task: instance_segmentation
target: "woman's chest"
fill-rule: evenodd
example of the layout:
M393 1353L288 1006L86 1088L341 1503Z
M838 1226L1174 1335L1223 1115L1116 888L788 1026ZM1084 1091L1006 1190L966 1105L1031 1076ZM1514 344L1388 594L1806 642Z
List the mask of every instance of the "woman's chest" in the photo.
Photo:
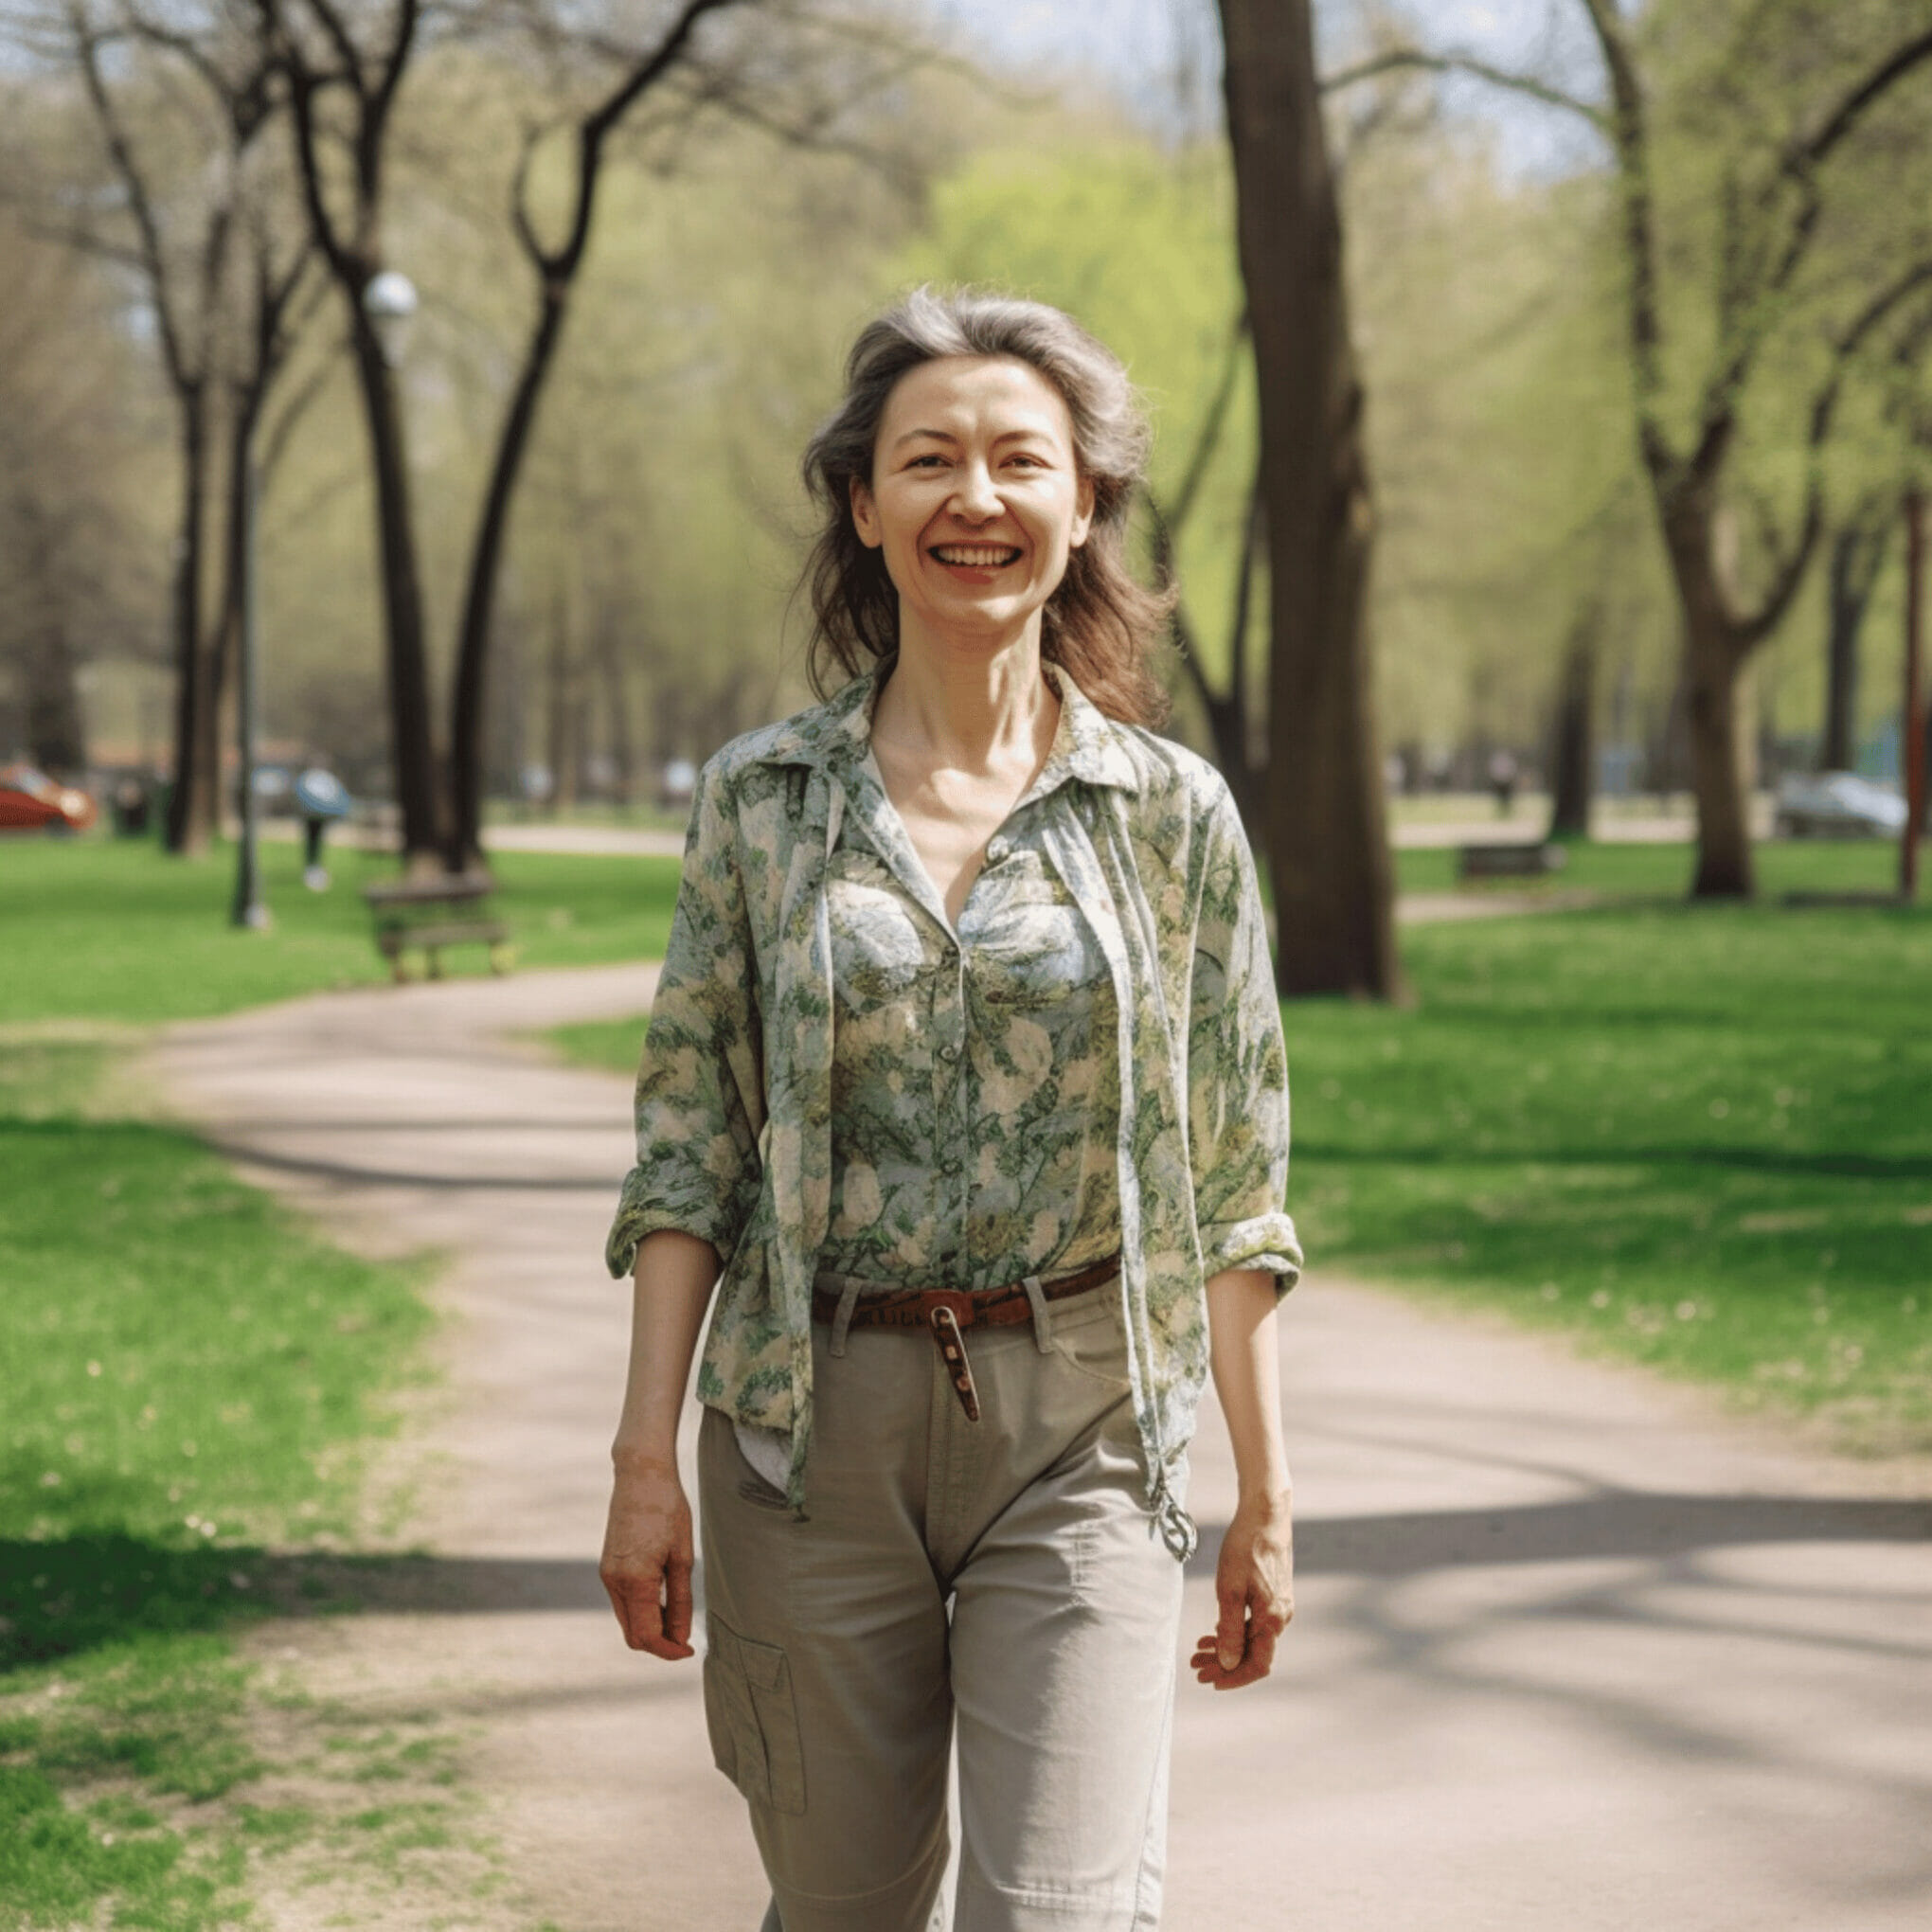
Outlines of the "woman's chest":
M911 1013L954 992L989 1017L1005 1012L1045 1012L1111 985L1108 962L1095 921L1041 850L994 839L986 863L961 900L955 926L949 932L883 858L862 846L844 847L833 854L828 868L827 890L834 998L841 1012L857 1017L898 1006Z

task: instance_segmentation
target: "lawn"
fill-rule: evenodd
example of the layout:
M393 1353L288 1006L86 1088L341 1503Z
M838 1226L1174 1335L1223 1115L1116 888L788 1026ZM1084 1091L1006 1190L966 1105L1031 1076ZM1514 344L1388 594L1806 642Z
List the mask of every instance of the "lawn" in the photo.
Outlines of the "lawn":
M1890 849L1875 845L1764 847L1761 854L1764 904L1695 908L1676 902L1690 866L1683 847L1580 847L1557 889L1582 886L1607 896L1601 908L1407 927L1402 944L1417 1002L1404 1011L1315 1000L1283 1009L1296 1094L1291 1203L1316 1264L1491 1308L1572 1334L1589 1348L1723 1386L1741 1402L1818 1416L1845 1447L1932 1450L1932 913L1888 909L1786 909L1774 901L1786 890L1882 889L1892 878ZM572 1058L630 1072L643 1029L642 1018L560 1029L552 1038ZM1400 855L1405 890L1441 890L1453 884L1454 853L1421 850Z
M1743 1401L1821 1416L1846 1447L1932 1450L1932 1036L1923 1011L1932 982L1932 914L1668 906L1413 928L1404 944L1420 1002L1403 1012L1311 1001L1285 1010L1296 1095L1296 1159L1290 1190L1312 1257L1367 1279L1405 1282L1570 1332L1591 1347L1723 1386Z
M383 981L389 971L373 945L360 885L395 876L393 859L350 849L331 855L332 888L313 894L300 886L300 854L294 845L268 843L261 850L264 894L276 922L268 934L235 929L227 921L233 891L233 856L225 851L196 861L169 860L149 842L0 839L0 893L8 935L0 955L0 1024L71 1019L149 1022L210 1015L313 990ZM519 962L530 965L576 965L659 956L667 939L679 868L675 859L583 857L511 852L495 858L496 908L511 926ZM482 951L474 947L449 955L452 972L483 971Z
M327 1818L267 1814L250 1800L265 1769L252 1744L260 1687L233 1636L271 1597L303 1592L301 1567L264 1557L266 1547L352 1546L360 1530L362 1452L385 1427L429 1320L418 1268L369 1265L323 1243L191 1137L147 1118L117 1078L152 1018L216 1010L366 972L374 951L342 898L290 892L290 919L268 939L227 931L217 867L170 867L149 848L33 842L0 845L8 944L0 982L0 1261L7 1316L0 1336L0 1925L206 1927L246 1922L249 1852L314 1836ZM615 914L595 890L584 895L584 927ZM356 1856L377 1852L385 1828L363 1834Z

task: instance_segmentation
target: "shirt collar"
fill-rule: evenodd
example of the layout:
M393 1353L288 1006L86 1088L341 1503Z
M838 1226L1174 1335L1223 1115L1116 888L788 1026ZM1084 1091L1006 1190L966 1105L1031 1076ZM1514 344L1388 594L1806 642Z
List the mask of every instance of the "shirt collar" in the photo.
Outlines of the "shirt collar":
M894 660L886 657L854 678L826 701L781 724L761 756L760 762L806 764L848 779L867 759L876 699ZM1065 778L1138 793L1140 780L1123 728L1108 718L1083 694L1064 668L1047 662L1042 669L1061 698L1061 714L1052 746L1031 796L1037 796Z

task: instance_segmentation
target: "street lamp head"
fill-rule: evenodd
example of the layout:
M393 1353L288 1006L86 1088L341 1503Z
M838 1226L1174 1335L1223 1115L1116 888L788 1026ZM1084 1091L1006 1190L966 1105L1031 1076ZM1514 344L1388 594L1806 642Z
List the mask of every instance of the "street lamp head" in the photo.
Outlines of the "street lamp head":
M411 324L419 307L417 291L412 281L400 271L388 268L372 277L363 290L362 306L382 348L385 360L393 367L402 360Z

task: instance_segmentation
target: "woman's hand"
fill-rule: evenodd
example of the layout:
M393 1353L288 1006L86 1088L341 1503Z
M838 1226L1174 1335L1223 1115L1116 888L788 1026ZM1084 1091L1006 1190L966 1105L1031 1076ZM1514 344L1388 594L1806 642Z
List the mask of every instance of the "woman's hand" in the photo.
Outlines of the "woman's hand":
M1215 1583L1220 1614L1217 1629L1200 1638L1190 1663L1199 1681L1218 1690L1238 1689L1260 1680L1271 1672L1278 1640L1293 1617L1293 1576L1291 1495L1286 1488L1244 1494L1222 1541Z
M692 1518L673 1460L641 1459L619 1464L612 1497L599 1574L629 1646L671 1661L694 1655L691 1645L693 1542Z

